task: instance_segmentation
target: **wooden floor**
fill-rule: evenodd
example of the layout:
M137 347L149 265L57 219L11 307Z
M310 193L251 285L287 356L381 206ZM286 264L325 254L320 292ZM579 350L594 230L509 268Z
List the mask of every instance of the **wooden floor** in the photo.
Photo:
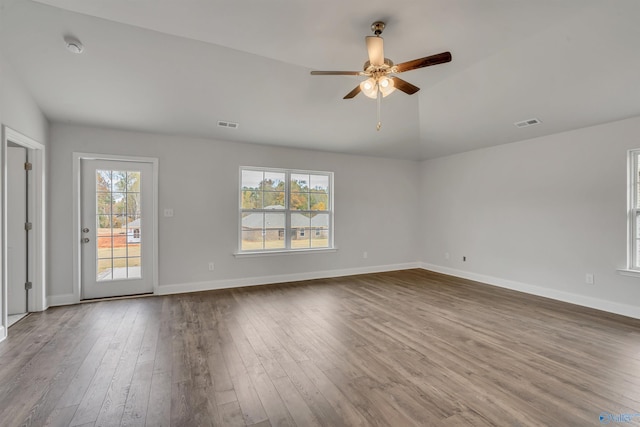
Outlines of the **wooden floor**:
M89 303L53 309L31 315L11 328L9 338L0 345L0 425L96 426L101 425L340 426L344 425L423 426L579 426L600 425L599 415L605 417L640 413L640 321L634 320L420 270L403 271L251 288ZM625 425L640 426L640 416Z

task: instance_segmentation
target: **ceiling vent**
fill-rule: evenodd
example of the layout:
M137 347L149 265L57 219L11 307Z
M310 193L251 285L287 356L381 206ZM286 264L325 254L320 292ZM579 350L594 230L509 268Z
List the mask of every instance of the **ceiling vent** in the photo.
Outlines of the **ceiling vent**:
M529 119L514 123L515 127L522 128L539 124L542 122L540 120L536 118L531 118L533 119Z
M235 129L237 129L239 125L240 124L232 122L224 121L218 121L217 124L220 127Z

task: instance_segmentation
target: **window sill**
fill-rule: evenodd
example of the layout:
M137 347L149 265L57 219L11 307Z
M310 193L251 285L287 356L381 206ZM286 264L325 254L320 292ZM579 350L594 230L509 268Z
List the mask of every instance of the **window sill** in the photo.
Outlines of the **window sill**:
M338 249L334 247L334 248L303 249L289 250L280 250L248 252L236 252L232 255L237 258L246 258L255 257L270 256L291 255L302 254L325 253L333 253L338 251Z
M618 274L625 276L636 277L640 278L640 270L620 269L617 270Z

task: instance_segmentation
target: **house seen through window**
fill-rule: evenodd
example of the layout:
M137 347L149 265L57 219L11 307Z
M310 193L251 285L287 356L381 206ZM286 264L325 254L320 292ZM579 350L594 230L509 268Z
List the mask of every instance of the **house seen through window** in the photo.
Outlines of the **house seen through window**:
M242 167L240 171L240 252L253 252L333 248L332 214L333 210L332 192L333 173L327 172Z

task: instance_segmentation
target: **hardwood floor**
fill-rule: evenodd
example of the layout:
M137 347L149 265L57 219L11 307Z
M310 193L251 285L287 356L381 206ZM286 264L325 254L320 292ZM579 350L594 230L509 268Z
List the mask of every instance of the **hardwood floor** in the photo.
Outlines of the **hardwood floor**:
M581 426L601 424L599 416L640 413L640 321L420 270L404 271L249 288L101 302L54 308L31 315L11 328L9 338L0 345L0 426L197 425L244 426L489 426ZM626 425L640 425L639 415Z

